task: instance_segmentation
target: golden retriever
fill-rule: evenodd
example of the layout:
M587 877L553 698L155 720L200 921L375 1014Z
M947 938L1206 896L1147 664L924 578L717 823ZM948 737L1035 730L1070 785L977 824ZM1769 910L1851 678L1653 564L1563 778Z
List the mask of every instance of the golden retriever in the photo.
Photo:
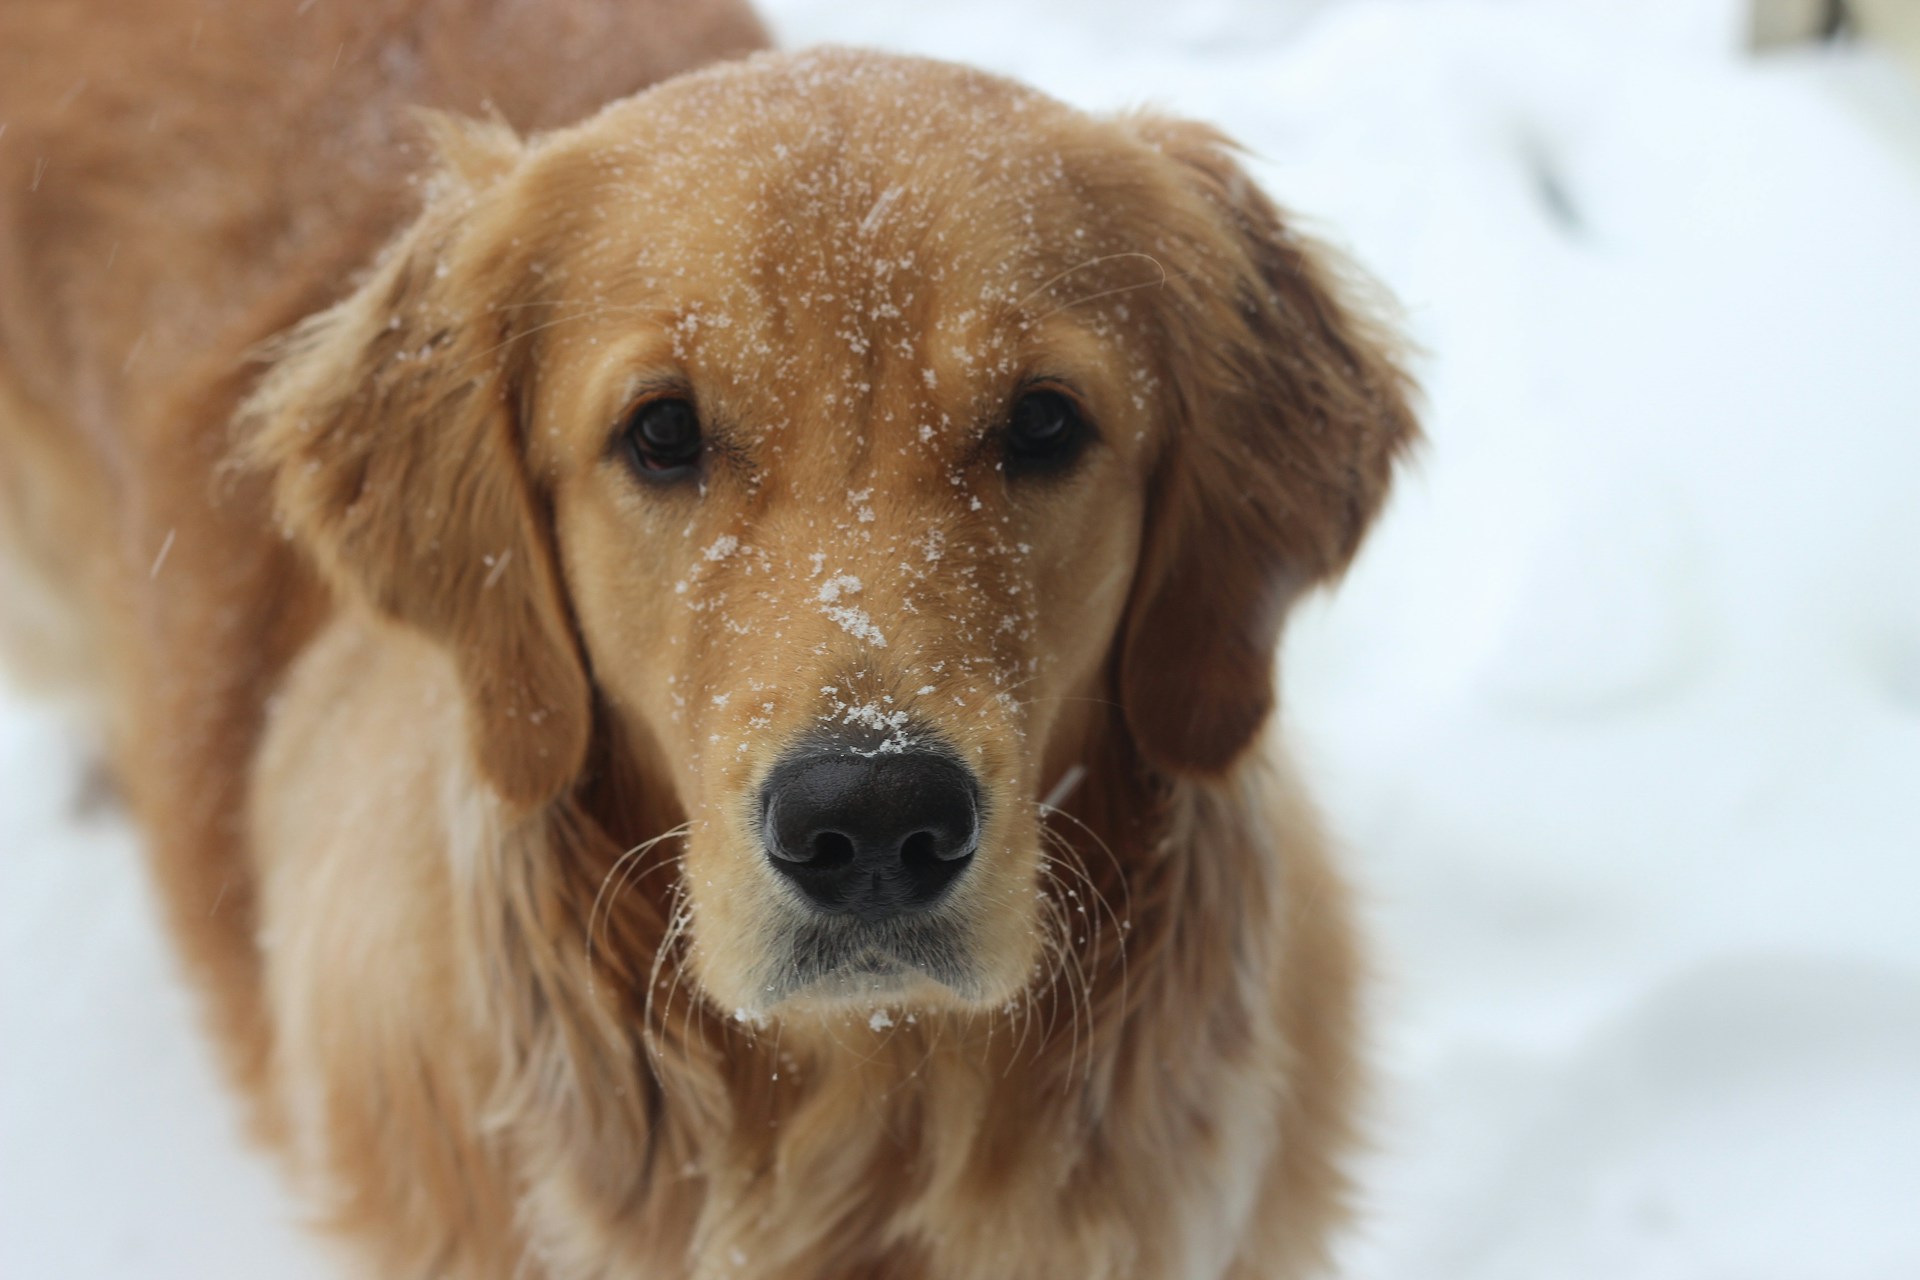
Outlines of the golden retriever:
M1297 1278L1325 1267L1356 1103L1355 953L1344 892L1298 784L1269 743L1273 648L1290 603L1346 566L1416 430L1393 346L1204 127L1141 113L1097 120L1002 79L925 60L842 51L744 55L766 43L752 14L731 4L397 0L357 5L10 0L0 24L0 518L6 645L21 668L93 698L181 949L259 1129L361 1274L388 1277Z

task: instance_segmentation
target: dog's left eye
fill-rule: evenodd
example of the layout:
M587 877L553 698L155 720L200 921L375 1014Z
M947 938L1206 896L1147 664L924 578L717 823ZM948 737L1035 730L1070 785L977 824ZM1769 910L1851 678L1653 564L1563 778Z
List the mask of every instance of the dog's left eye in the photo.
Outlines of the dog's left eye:
M1012 408L1005 434L1005 466L1010 475L1054 472L1065 468L1079 455L1086 443L1090 430L1074 400L1062 392L1039 389L1022 394Z
M697 468L703 445L698 414L691 402L683 398L671 397L647 401L633 410L627 422L624 435L625 446L634 469L645 479L656 482L672 481L692 474Z

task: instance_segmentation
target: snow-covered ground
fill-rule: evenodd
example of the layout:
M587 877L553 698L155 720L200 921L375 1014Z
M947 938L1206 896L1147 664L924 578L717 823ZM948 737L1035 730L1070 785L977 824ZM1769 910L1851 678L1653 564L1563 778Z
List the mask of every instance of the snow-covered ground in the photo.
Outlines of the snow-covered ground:
M932 53L1012 73L1095 110L1147 103L1221 123L1253 149L1260 179L1391 286L1422 348L1431 444L1344 590L1303 614L1288 643L1286 720L1371 900L1379 951L1377 1154L1367 1171L1369 1221L1351 1242L1352 1275L1391 1280L1907 1280L1920 1275L1920 91L1871 53L1814 51L1756 62L1741 54L1735 0L1195 0L999 0L879 6L864 0L776 0L768 6L785 42L848 41ZM240 1147L144 895L132 837L118 819L79 807L80 760L46 712L0 702L0 1277L289 1277L328 1274L263 1159Z

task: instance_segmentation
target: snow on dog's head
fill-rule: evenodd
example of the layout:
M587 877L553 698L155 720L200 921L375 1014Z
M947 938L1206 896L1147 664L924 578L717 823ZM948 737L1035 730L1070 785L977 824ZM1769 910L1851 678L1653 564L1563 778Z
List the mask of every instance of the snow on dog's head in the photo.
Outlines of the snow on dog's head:
M1288 603L1344 566L1412 429L1391 352L1339 299L1319 250L1293 237L1211 130L1148 116L1094 119L998 78L924 60L833 51L766 57L689 76L611 106L576 128L524 142L493 128L442 126L446 170L420 218L361 291L297 335L254 405L253 453L278 469L281 512L338 585L448 647L466 689L474 768L517 822L569 804L628 845L684 818L684 858L631 894L675 902L694 977L717 1007L757 1017L849 1005L1001 1007L1045 967L1046 799L1071 774L1136 792L1169 775L1223 775L1242 756L1271 709L1271 652Z

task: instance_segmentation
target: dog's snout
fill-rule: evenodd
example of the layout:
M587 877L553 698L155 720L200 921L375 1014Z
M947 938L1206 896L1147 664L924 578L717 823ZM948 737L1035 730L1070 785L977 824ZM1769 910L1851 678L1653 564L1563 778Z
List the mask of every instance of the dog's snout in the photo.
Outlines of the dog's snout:
M774 867L791 880L811 903L825 911L875 921L926 908L935 902L969 865L978 841L978 786L970 770L953 759L929 752L879 754L817 753L791 759L776 768L763 790L765 847Z

